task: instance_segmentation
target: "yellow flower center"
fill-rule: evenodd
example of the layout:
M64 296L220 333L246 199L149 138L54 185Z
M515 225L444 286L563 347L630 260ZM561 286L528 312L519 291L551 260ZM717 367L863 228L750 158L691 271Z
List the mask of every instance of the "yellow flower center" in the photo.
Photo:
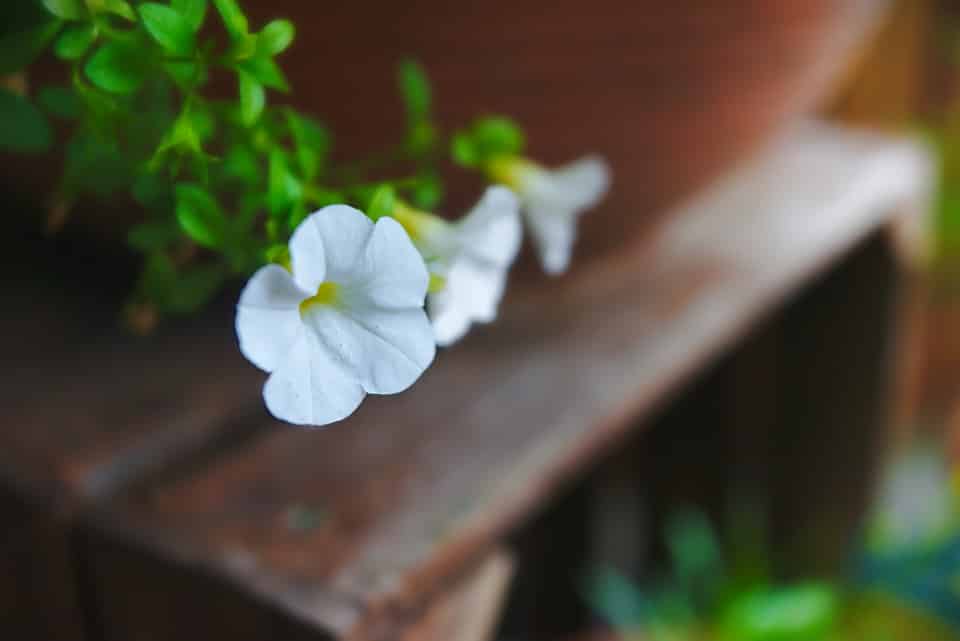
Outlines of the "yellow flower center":
M325 281L320 284L315 295L308 298L301 302L299 307L301 314L307 312L310 308L318 305L323 306L336 306L339 301L339 286L336 282Z
M485 167L488 178L493 182L501 184L516 192L520 191L527 175L538 170L537 165L530 161L516 156L498 156L491 159Z
M442 291L446 286L446 278L438 274L430 272L429 277L428 293L436 293Z
M413 208L403 203L398 202L395 207L394 211L391 215L405 230L415 244L422 240L424 232L432 217L431 215Z

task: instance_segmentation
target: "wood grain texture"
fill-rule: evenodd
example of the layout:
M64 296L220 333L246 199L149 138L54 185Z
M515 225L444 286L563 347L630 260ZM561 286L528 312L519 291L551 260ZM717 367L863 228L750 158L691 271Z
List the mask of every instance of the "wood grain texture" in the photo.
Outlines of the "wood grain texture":
M513 570L513 562L510 552L504 549L495 549L464 576L459 578L435 603L431 603L421 615L400 634L400 641L488 641L492 639L497 620Z
M787 296L889 220L923 199L930 182L926 157L916 148L816 126L804 126L779 142L754 164L724 179L677 212L644 243L611 254L576 275L541 286L514 289L498 323L445 352L412 390L396 398L371 398L348 423L320 431L278 429L195 474L153 488L107 508L90 522L96 591L108 639L167 638L138 636L138 630L195 625L205 591L191 590L191 577L201 576L328 635L357 640L420 607L455 573L472 561L594 457L617 443L637 417L647 414L686 379L732 343ZM294 516L305 512L323 517L305 527ZM139 563L161 573L139 576L130 569ZM218 618L209 611L204 630L217 630ZM117 544L125 550L122 561L114 556Z

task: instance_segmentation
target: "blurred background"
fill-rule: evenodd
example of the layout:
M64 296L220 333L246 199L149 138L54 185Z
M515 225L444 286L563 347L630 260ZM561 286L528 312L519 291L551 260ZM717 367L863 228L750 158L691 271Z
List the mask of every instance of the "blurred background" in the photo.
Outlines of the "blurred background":
M758 483L727 487L704 499L713 471L735 464L718 458L705 431L717 398L745 393L728 385L739 359L711 366L623 451L594 459L584 477L540 506L506 537L517 552L516 576L493 634L504 641L644 639L650 641L950 641L960 638L960 3L939 0L730 0L726 2L583 0L517 3L423 0L405 2L286 0L244 3L256 25L280 14L295 21L301 35L282 61L295 89L290 102L321 117L337 133L338 152L349 158L373 150L405 126L392 86L396 61L410 55L420 60L434 83L439 121L453 127L479 114L508 113L525 126L532 155L553 166L593 151L609 159L616 181L607 202L587 220L576 250L572 280L617 257L644 253L648 239L690 198L751 160L809 117L924 145L937 165L937 184L929 216L898 240L902 286L894 309L898 328L883 436L882 468L871 477L870 507L854 529L856 542L838 561L835 540L822 547L825 568L789 559L787 538L817 551L822 533L771 526L770 487ZM3 259L8 287L19 301L37 298L7 317L3 340L10 386L3 406L13 418L0 427L0 448L42 454L60 435L30 440L27 411L24 373L64 396L59 421L97 393L73 385L104 345L134 345L116 320L135 281L138 260L123 248L124 231L138 216L127 202L82 199L66 218L50 198L61 158L54 153L29 160L3 155L2 193L14 241ZM160 330L159 351L188 351L229 320L238 288L233 286L200 321L177 321ZM58 582L22 563L17 550L10 597L0 588L0 614L36 607L36 595ZM13 464L0 499L67 518L58 483L44 486L43 500L26 499ZM564 292L565 284L543 278L526 249L508 300L520 301L531 292ZM70 458L56 478L97 495L98 505L114 498L84 476L89 461L114 446L113 434L80 463ZM172 457L173 443L156 437L137 451L134 464L109 468L126 482L144 459ZM463 211L477 192L479 181L452 172L445 209ZM20 512L11 511L0 520L9 540L31 548L39 539L33 530L19 540ZM43 61L28 77L5 77L5 86L24 88L56 76L56 69ZM212 450L245 442L254 429L244 423L240 438L213 439L197 460L207 461ZM144 406L161 417L168 407L137 402L111 416L118 423ZM50 337L42 371L32 348L38 335ZM794 489L791 499L830 502L829 490L809 495ZM88 638L99 638L100 614L80 625ZM71 558L88 543L67 527ZM157 375L171 387L188 360ZM82 449L87 435L79 429L62 441ZM129 381L128 395L139 399L139 384ZM250 485L272 498L275 487ZM183 406L204 402L185 393ZM29 581L32 597L16 596ZM764 344L762 326L750 344ZM81 586L97 573L85 567ZM89 342L81 357L70 350ZM98 609L81 598L80 610Z

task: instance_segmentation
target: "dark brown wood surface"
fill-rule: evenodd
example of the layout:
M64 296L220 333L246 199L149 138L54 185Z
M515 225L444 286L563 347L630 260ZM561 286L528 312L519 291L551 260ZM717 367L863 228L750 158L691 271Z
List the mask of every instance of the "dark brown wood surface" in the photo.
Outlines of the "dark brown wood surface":
M924 193L927 165L912 146L884 146L871 138L812 127L800 129L751 166L697 198L645 242L599 261L575 276L544 287L515 289L498 324L439 354L437 362L411 391L395 398L370 398L349 422L316 432L279 427L201 470L113 503L92 520L88 543L99 616L108 639L173 639L187 625L208 633L253 638L280 629L295 639L305 626L346 638L374 638L420 607L458 570L473 560L586 463L618 441L636 417L644 415L790 293ZM260 601L260 614L246 607L242 620L226 619L208 602L212 587L234 607Z
M72 527L76 514L144 479L232 441L248 431L247 417L263 417L257 394L258 378L237 352L232 334L232 313L229 305L191 322L173 323L165 334L150 338L135 337L120 325L122 302L133 274L129 260L90 241L42 238L23 230L23 220L10 225L17 240L2 257L3 311L0 326L3 372L0 393L0 571L0 636L21 639L78 639L85 625L77 587L82 575ZM23 204L7 199L3 211L12 218L21 215Z

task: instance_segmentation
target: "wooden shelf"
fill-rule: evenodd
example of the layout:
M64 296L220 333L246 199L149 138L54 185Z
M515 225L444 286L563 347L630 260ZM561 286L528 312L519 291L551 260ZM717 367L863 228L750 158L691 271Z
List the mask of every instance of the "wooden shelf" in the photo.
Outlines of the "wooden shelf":
M654 234L564 279L513 289L498 322L439 355L435 364L412 390L398 397L370 398L350 421L321 431L292 430L263 419L264 435L230 449L198 468L108 502L87 521L83 549L98 620L108 639L177 638L189 627L195 634L241 638L375 638L411 619L483 557L535 509L599 455L612 449L631 428L792 294L873 233L922 210L929 189L930 167L920 149L821 126L804 125L676 212ZM176 404L183 412L161 422L193 433L225 420L230 397L253 399L260 385L218 339L205 339L183 349L172 341L165 349L170 378L157 382L169 397L214 395L213 410L190 411L190 402ZM203 386L176 377L188 356L207 361L223 358L223 371L203 373Z

